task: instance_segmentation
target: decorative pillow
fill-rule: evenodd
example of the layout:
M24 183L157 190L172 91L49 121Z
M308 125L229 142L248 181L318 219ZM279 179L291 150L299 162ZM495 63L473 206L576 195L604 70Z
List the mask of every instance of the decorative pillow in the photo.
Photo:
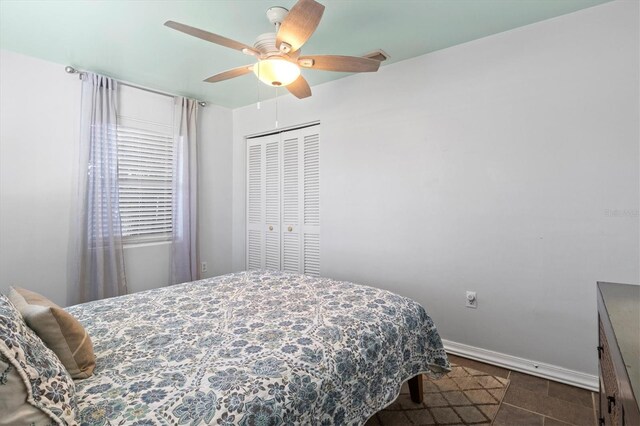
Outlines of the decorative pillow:
M77 404L75 398L75 385L56 355L50 350L26 324L19 313L6 296L0 294L0 371L0 413L0 424L47 424L76 425ZM16 381L16 373L20 377L20 381Z
M23 289L10 287L9 298L21 314L27 324L58 357L72 378L77 379L83 379L91 376L95 367L96 363L92 342L88 334L79 321L66 311L40 294Z

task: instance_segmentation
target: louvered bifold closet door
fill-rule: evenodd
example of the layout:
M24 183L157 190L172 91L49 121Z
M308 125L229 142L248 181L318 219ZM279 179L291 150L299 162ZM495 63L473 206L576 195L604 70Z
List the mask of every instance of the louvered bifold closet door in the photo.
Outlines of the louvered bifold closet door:
M301 200L302 223L301 230L301 246L302 256L301 269L304 274L316 276L320 275L320 161L319 126L313 126L301 130L300 144L301 148L301 185L302 189Z
M263 175L263 144L261 140L249 140L247 147L247 244L246 242L247 269L259 269L263 268L265 255L264 235L264 226L265 216L264 212Z
M282 147L282 161L283 165L282 170L282 213L282 270L297 273L302 272L301 267L301 245L299 228L301 215L300 208L301 183L300 174L300 131L296 130L281 133Z
M281 266L280 229L281 222L280 205L281 201L280 196L280 188L281 184L280 177L280 139L278 134L264 138L265 166L265 210L266 214L265 221L265 267L269 269L274 269L279 270Z
M319 125L289 131L278 134L247 139L247 269L259 269L266 268L313 275L320 275L320 160Z
M318 276L320 272L320 167L319 125L281 133L283 156L283 207L282 248L283 270Z
M247 269L281 269L280 250L280 145L279 134L248 140L247 169L247 212Z

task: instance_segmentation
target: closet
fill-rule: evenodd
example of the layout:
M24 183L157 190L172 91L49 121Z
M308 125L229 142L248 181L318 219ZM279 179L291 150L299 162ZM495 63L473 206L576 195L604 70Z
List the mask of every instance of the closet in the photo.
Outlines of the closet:
M247 139L247 186L246 261L247 269L273 269L318 276L320 272L320 125L314 125L306 127Z

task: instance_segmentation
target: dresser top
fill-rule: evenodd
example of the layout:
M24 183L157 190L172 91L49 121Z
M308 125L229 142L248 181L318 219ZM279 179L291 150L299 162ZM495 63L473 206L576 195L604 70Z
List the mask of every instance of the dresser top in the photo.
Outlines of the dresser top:
M633 390L636 397L640 396L640 285L631 285L599 282L598 286L615 334L616 340L624 361Z

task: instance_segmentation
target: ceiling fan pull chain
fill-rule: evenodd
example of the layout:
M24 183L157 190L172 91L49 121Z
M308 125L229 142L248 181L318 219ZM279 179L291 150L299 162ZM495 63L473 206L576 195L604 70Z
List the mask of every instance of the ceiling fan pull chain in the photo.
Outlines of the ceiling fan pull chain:
M275 128L278 128L278 87L276 87L275 92L276 90L275 105Z
M258 94L257 109L260 110L261 108L261 95L259 75L260 74L260 70L258 67L258 82L257 86Z

